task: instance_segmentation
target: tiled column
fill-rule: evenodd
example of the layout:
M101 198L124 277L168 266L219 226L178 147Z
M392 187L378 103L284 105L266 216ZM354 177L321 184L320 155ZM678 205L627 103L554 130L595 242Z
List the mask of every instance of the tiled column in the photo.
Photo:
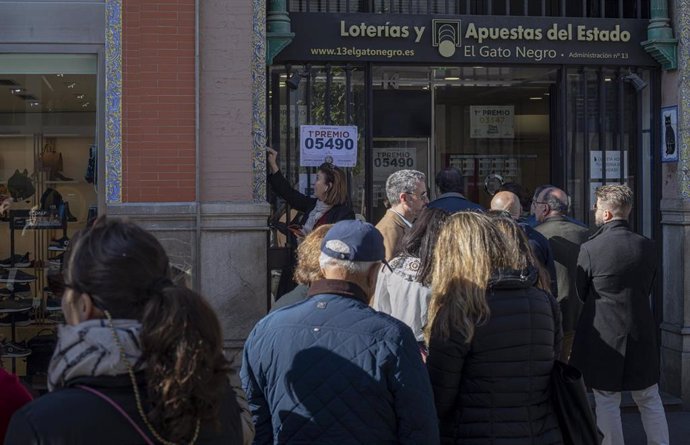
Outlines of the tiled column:
M690 58L681 55L690 52L690 0L679 0L668 4L676 9L671 11L678 41L678 70L662 73L662 106L678 105L679 116L678 120L679 154L680 159L678 163L662 164L662 242L663 267L659 278L663 280L663 321L661 327L661 386L663 390L682 398L685 405L690 407L690 261L686 261L690 256Z

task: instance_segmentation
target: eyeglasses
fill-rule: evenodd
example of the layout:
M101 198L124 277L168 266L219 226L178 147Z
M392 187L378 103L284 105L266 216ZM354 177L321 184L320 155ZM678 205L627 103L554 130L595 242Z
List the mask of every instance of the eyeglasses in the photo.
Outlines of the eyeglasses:
M545 205L549 206L550 205L546 202L537 201L533 201L532 204L532 205L539 204Z

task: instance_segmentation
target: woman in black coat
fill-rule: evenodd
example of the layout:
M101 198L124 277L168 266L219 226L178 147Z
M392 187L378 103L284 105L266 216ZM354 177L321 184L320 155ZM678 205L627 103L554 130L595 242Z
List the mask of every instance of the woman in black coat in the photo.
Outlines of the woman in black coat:
M280 172L277 162L277 151L267 147L267 160L269 171L268 180L273 190L293 208L304 213L297 226L290 226L291 232L300 239L308 234L317 227L324 224L333 224L342 220L354 219L355 215L349 204L346 179L344 172L332 164L324 163L318 169L314 186L314 197L309 197L292 188L290 184Z
M555 298L534 285L548 286L548 280L539 277L525 235L514 222L504 221L502 229L487 216L472 212L461 212L451 216L442 230L436 245L432 278L432 296L425 335L429 348L427 366L431 380L443 443L468 445L494 443L509 445L562 444L562 437L550 401L549 380L561 339L560 314Z
M48 385L50 392L17 411L12 418L5 439L5 445L58 444L239 444L250 443L253 438L253 428L243 392L230 384L230 365L223 355L223 339L219 322L213 310L203 298L187 288L175 285L170 279L169 260L163 248L154 236L133 224L100 217L92 227L74 235L65 257L65 291L61 302L66 322L58 331L58 342L48 370Z

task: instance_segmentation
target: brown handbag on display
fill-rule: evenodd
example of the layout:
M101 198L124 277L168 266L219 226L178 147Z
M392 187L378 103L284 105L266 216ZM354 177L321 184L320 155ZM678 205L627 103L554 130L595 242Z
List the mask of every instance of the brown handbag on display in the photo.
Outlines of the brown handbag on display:
M62 157L61 153L56 152L54 144L48 143L44 146L43 152L39 155L38 164L38 169L42 171L49 172L55 172L62 171L63 165Z

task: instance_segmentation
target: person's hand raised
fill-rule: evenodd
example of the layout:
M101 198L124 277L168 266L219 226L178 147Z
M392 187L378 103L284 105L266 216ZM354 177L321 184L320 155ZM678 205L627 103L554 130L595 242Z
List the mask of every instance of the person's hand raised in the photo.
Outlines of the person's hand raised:
M278 152L275 150L267 146L266 148L267 158L267 163L270 170L270 173L276 173L279 169L279 167L277 163L277 158Z

